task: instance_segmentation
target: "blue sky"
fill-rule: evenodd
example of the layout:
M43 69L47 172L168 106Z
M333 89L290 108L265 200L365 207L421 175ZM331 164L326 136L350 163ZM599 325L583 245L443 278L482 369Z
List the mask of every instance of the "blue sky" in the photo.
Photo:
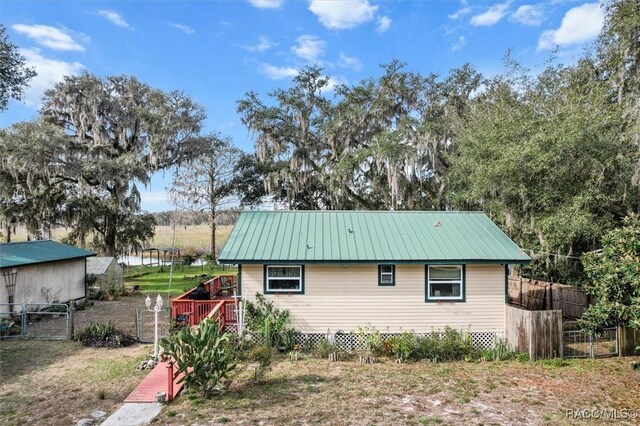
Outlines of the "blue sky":
M252 150L251 136L242 125L236 112L236 101L251 90L263 95L278 87L286 87L299 68L309 64L321 64L336 83L351 84L380 73L379 65L397 59L407 63L409 68L417 72L446 74L450 69L468 62L487 75L501 72L504 53L510 48L515 59L532 69L543 64L557 47L557 58L564 63L573 62L583 49L594 40L602 26L603 15L598 3L572 0L526 1L482 1L426 0L422 1L330 0L308 0L88 1L0 1L0 22L7 26L10 39L38 72L23 102L11 102L7 111L0 115L0 127L35 118L43 91L67 74L88 71L101 76L130 74L151 85L166 90L179 89L190 95L207 109L206 131L218 131L233 138L236 145L247 151ZM157 174L143 194L143 208L150 211L171 209L164 192L170 177Z

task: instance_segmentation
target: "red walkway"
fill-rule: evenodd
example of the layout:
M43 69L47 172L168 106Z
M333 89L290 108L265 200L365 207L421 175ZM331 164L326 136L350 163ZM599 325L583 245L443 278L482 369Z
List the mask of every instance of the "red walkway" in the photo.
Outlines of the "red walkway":
M167 362L159 362L156 366L131 393L123 402L130 403L130 402L143 403L156 402L155 396L157 392L166 392L168 400L172 400L179 392L184 385L176 383L183 376L180 375L174 379L172 395L169 395L168 384L169 371Z

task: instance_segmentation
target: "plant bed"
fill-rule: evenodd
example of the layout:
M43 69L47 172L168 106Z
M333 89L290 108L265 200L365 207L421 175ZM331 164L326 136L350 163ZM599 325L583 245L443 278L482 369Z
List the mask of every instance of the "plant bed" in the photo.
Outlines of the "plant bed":
M133 336L116 328L111 322L105 323L95 323L88 326L82 331L76 334L75 340L81 341L84 346L103 348L116 348L129 346L136 343L137 339Z

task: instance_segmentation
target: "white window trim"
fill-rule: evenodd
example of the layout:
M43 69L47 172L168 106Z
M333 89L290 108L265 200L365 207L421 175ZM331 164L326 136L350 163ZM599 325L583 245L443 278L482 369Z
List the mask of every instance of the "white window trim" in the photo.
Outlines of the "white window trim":
M267 270L265 280L266 278L265 288L267 292L272 293L303 293L303 276L302 265L266 265ZM269 268L297 268L300 273L299 277L269 277ZM297 289L274 289L270 288L270 281L273 280L283 280L298 281L299 285Z
M379 274L378 278L379 286L395 286L395 264L380 264L378 274ZM389 282L383 282L382 279L383 276L387 276L391 279L390 280ZM389 272L383 272L382 269L384 267L391 267L391 271Z
M428 265L427 270L428 277L427 278L427 299L435 301L461 301L465 300L464 285L465 285L464 281L464 270L463 265L441 265ZM460 271L460 280L439 280L433 281L433 284L460 284L460 296L431 296L431 285L432 283L430 273L431 267L457 267Z

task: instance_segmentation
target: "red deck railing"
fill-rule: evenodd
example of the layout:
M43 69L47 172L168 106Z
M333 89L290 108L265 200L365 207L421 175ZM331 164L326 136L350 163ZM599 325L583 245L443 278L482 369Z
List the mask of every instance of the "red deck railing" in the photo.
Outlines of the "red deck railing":
M236 318L235 306L236 302L232 297L235 293L235 288L233 282L234 277L230 275L224 275L215 277L204 284L209 294L209 300L202 300L192 299L191 296L195 289L192 289L172 300L172 317L175 321L188 324L193 326L197 325L203 320L208 317L219 321L222 328L226 324L236 324Z

